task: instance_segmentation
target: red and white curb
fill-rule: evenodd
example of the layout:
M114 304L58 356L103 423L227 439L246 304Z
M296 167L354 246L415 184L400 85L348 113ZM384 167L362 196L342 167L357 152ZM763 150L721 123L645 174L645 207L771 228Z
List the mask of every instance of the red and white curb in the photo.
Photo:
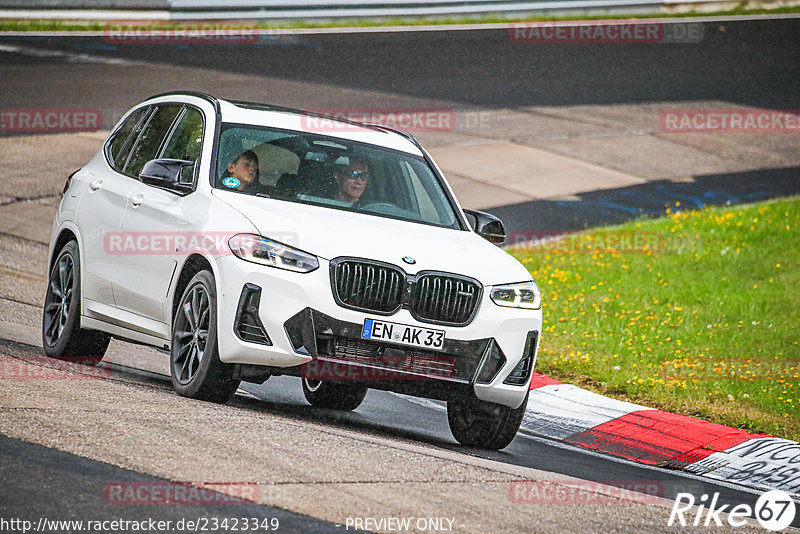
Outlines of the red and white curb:
M686 416L671 413L609 398L569 384L565 384L541 374L534 373L528 402L522 425L526 431L589 449L645 464L690 472L699 475L764 490L780 489L800 499L800 444L793 441L752 433Z

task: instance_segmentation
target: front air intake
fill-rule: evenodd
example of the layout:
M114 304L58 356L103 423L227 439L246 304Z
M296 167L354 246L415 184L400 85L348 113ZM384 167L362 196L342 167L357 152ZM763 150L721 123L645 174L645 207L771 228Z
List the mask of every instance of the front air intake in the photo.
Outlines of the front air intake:
M265 345L272 345L272 344L259 317L259 312L261 292L261 288L253 284L247 283L243 288L238 304L236 318L234 325L234 330L237 336L244 341Z
M504 384L519 386L525 385L530 377L535 363L536 348L538 339L538 331L531 331L528 335L522 358L510 373L504 381Z

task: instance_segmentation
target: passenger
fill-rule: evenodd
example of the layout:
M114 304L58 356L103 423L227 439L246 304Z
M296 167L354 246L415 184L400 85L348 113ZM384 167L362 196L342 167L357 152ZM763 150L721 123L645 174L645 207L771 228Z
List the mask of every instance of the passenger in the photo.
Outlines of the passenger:
M247 150L241 154L226 167L230 177L223 179L223 185L239 191L248 192L255 192L258 188L259 161L257 156L252 150Z
M338 166L334 172L334 176L337 186L337 190L334 197L337 200L354 204L358 202L366 188L369 177L369 168L366 160L362 158L350 158L347 166Z

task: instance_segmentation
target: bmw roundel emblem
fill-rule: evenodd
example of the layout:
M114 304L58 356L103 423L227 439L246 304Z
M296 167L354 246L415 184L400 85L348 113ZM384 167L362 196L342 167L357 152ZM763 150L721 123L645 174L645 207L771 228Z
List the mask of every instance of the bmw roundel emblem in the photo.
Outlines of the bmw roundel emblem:
M402 259L405 263L410 264L412 265L416 263L416 260L413 258L409 256L405 256L407 257L403 257Z

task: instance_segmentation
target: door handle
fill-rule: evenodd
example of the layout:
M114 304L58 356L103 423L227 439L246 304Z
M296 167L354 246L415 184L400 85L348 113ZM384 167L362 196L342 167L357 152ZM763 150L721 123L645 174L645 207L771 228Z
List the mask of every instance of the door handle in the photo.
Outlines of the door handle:
M142 203L145 197L141 194L136 194L130 198L130 202L133 207L139 207Z
M102 180L96 180L89 183L89 187L92 191L96 191L101 188L102 184Z

